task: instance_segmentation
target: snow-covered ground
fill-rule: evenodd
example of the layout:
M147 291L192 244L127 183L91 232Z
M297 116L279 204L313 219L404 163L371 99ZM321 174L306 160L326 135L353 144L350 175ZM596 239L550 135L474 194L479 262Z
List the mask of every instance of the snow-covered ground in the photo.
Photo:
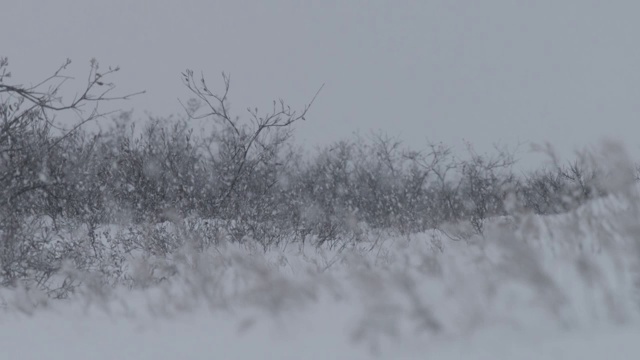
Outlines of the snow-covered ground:
M243 331L241 320L229 314L216 314L206 311L195 311L168 319L117 319L103 315L90 315L67 312L44 312L36 317L3 319L0 329L0 359L151 359L155 360L174 359L439 359L521 359L525 360L554 359L637 359L640 352L640 328L629 326L601 326L571 330L548 330L530 331L505 327L484 330L475 334L461 337L445 336L431 339L409 335L390 340L376 353L357 345L347 336L349 321L340 315L348 315L348 310L315 305L312 311L290 316L285 320L263 319L252 328Z
M636 192L625 192L594 202L568 214L546 217L525 214L487 222L484 235L460 239L454 227L411 235L370 232L362 243L320 248L291 244L265 252L259 246L224 244L200 254L186 248L172 259L149 259L132 261L130 271L140 284L153 268L153 277L168 279L152 285L131 289L120 287L110 290L88 286L70 300L48 300L34 292L6 290L0 294L0 359L372 359L637 359L640 355L640 214Z

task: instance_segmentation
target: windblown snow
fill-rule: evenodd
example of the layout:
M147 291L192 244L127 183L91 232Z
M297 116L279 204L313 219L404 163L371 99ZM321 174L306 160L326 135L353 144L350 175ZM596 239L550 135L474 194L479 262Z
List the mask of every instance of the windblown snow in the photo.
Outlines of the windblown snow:
M90 277L72 299L52 300L29 289L5 290L1 293L0 359L359 359L636 359L640 354L640 241L640 203L636 189L592 202L567 214L548 216L525 214L487 221L483 235L468 235L462 223L419 234L405 234L369 230L357 242L347 239L318 247L294 243L266 250L250 244L221 243L203 252L187 246L170 259L131 256L127 268L136 286L92 287ZM164 231L180 234L179 225L167 223L156 225ZM125 229L107 225L100 232L114 236Z

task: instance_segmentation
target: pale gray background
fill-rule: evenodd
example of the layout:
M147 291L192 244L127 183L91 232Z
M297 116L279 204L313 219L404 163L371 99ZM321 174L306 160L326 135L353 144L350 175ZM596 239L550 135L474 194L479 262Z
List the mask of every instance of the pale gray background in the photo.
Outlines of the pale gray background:
M638 137L640 104L640 1L573 0L537 1L492 0L472 1L341 0L295 1L282 0L264 1L58 0L54 1L4 0L0 6L0 56L9 56L15 79L27 82L40 79L68 57L74 59L73 73L84 76L90 57L96 57L102 65L120 65L123 71L114 79L122 91L146 89L148 93L122 105L143 118L145 110L160 116L181 112L177 99L188 96L180 83L180 72L187 68L205 72L211 84L219 84L220 71L231 73L233 108L240 111L248 105L267 106L273 98L284 98L294 106L303 105L323 83L327 83L307 122L298 126L297 141L310 147L350 136L353 131L383 130L419 147L427 139L448 143L462 149L462 139L471 141L482 152L498 141L508 144L550 141L564 156L570 156L573 148L596 143L605 136L623 140L634 155L640 154ZM523 160L532 164L540 159L523 153Z

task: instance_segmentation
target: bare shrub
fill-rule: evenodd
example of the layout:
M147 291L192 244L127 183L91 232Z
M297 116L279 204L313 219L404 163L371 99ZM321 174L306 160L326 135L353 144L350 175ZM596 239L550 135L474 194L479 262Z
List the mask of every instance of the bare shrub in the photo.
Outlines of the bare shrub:
M77 134L81 126L106 115L99 110L99 104L105 101L127 99L134 95L112 96L115 85L108 82L109 76L120 69L109 67L103 71L95 60L91 60L87 84L71 102L63 102L61 97L62 85L71 78L64 74L70 63L69 59L49 77L34 85L9 84L10 77L7 58L1 58L0 65L0 240L3 245L0 249L1 268L0 283L6 286L15 286L20 282L51 291L48 281L60 268L63 259L74 259L79 267L90 262L91 257L65 243L54 243L48 235L50 231L48 222L39 220L44 214L55 218L59 215L81 211L85 205L80 208L78 199L73 199L71 183L78 184L73 177L73 166L67 166L68 162L79 163L87 159L82 151L76 153L78 142ZM69 288L63 281L55 295L62 297ZM66 116L66 122L58 121L55 116ZM68 156L75 153L76 158L71 161ZM91 150L91 145L79 147Z

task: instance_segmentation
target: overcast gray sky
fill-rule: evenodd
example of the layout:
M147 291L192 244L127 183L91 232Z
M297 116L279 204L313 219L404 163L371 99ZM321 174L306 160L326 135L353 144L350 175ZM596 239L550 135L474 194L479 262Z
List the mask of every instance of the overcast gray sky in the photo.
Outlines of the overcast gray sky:
M211 84L219 84L220 71L231 73L233 108L240 112L250 104L265 107L275 98L283 98L294 106L303 106L323 83L327 84L306 122L297 126L297 141L313 146L348 136L354 131L383 130L419 147L427 139L461 147L463 138L473 143L482 152L498 141L508 144L550 141L565 156L578 146L593 144L605 136L623 140L634 155L640 154L639 137L640 90L639 1L564 0L542 1L486 0L480 1L332 0L312 1L118 0L100 1L78 0L12 0L0 5L0 56L8 56L15 81L29 82L43 78L69 57L74 61L73 73L86 74L89 58L96 57L102 65L120 65L122 70L114 80L122 91L146 89L148 93L122 105L143 117L146 110L161 116L182 111L176 99L188 97L180 81L180 73L187 68L204 72Z

